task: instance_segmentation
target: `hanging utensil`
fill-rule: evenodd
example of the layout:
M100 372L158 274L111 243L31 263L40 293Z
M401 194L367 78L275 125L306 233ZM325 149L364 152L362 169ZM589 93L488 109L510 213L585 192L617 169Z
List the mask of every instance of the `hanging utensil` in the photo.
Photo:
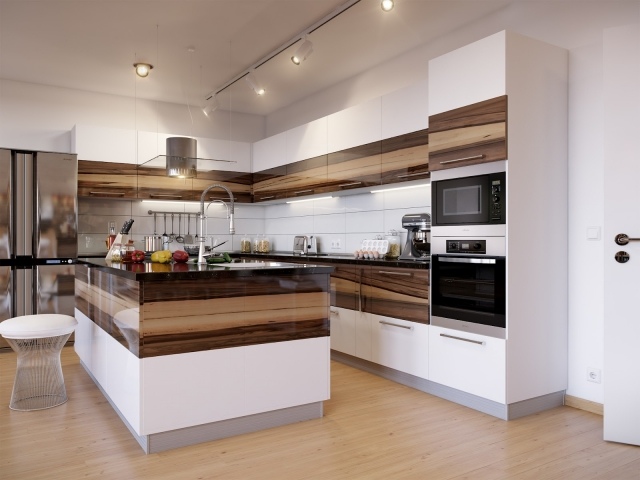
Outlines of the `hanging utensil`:
M175 239L179 243L184 243L184 238L181 234L181 222L182 214L178 214L179 225L178 228L178 234Z
M169 236L170 240L171 241L175 240L174 225L174 215L172 212L171 216L171 220L172 232Z
M157 217L157 213L154 212L154 228L153 235L156 236L157 236L156 229Z
M187 233L184 238L184 243L186 244L190 244L194 243L194 238L190 233L190 213L188 213L187 216Z
M172 241L168 234L165 232L167 231L166 224L166 219L167 215L165 212L164 217L164 232L162 236L162 240L163 246L164 249L168 249L168 244Z

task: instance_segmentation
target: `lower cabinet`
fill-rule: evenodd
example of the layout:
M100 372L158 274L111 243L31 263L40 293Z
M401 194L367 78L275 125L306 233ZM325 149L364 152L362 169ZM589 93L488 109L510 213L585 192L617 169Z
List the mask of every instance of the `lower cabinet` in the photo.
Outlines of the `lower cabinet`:
M429 360L428 377L431 381L500 403L506 403L506 348L505 340L443 328L431 325L429 335Z
M331 349L426 379L428 374L428 326L420 323L337 307L331 307Z
M356 356L356 325L355 323L356 311L338 307L330 306L330 345L331 349L350 355Z
M425 324L372 314L368 314L370 321L372 340L372 361L384 366L426 379L429 373L428 365L429 357L429 327Z

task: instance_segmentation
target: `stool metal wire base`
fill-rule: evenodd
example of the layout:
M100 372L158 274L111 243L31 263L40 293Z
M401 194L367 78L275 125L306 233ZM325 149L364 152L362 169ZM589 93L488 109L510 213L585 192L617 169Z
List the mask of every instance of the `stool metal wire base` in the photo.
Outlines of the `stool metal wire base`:
M4 338L17 354L17 366L12 395L9 407L13 410L28 411L51 408L67 402L67 397L60 360L60 352L71 333L64 335L52 337L29 339L20 339Z

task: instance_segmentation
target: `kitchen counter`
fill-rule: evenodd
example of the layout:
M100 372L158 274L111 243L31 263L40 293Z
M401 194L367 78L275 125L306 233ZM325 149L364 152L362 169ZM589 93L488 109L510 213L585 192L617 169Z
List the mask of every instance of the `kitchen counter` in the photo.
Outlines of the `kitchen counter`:
M388 260L383 258L379 259L356 259L353 255L341 254L321 254L295 255L291 252L251 253L243 253L233 252L231 255L235 257L255 259L264 259L284 261L305 262L308 264L324 264L328 263L337 264L369 265L373 266L406 268L419 269L429 269L430 265L430 259L420 260Z
M82 258L75 267L76 317L79 323L76 332L75 349L83 365L145 451L150 453L322 416L323 401L329 398L330 345L329 341L330 267L266 261L252 268L188 264L113 264L102 259Z

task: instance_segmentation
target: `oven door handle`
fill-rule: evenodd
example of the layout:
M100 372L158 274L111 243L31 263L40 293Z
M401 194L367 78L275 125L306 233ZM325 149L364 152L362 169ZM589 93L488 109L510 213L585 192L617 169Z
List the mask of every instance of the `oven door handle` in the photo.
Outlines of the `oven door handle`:
M442 262L451 263L461 263L484 264L495 264L497 260L486 258L462 258L454 257L456 258L448 257L438 257L438 261Z

